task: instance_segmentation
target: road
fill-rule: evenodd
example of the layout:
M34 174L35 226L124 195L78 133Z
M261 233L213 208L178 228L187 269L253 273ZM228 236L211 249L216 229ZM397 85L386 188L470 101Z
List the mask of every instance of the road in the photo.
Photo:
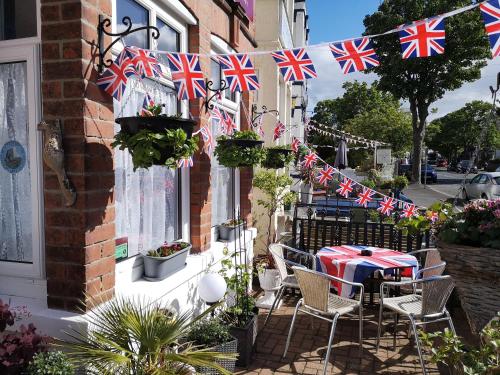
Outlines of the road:
M450 198L454 198L460 191L460 188L465 175L454 172L449 172L444 169L438 169L437 172L438 176L438 180L436 184L428 184L427 187L428 189L433 190L446 196ZM477 175L474 174L470 174L466 176L468 181ZM461 195L458 196L461 197Z

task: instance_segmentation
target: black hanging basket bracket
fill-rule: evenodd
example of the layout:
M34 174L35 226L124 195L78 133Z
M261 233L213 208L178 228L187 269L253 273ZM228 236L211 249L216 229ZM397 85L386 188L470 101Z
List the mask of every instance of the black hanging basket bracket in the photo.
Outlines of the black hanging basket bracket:
M206 85L207 95L205 102L205 109L207 112L214 109L214 105L212 102L213 99L218 97L222 95L223 92L227 89L228 89L227 81L221 78L218 88L214 88L214 81L210 80L206 81Z
M271 113L275 113L277 117L278 115L279 117L279 111L277 110L269 110L266 105L261 106L261 111L256 110L259 109L255 103L253 106L252 104L252 115L251 117L252 127L255 128L258 126L258 120L265 114Z
M105 68L110 66L113 62L111 58L105 58L106 54L113 46L116 43L124 37L135 32L140 31L147 30L156 41L160 35L159 29L153 26L148 25L134 28L131 19L127 16L123 17L122 22L126 27L126 29L119 33L114 33L107 31L112 25L111 19L105 17L99 14L99 19L97 27L98 33L98 39L97 46L99 51L98 72L101 73ZM110 36L114 38L108 46L105 46L104 40L105 36Z

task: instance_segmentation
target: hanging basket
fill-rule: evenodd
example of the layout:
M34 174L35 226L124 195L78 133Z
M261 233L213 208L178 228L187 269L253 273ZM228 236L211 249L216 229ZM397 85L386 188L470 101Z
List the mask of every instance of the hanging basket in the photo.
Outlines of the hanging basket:
M438 248L442 259L447 262L446 270L448 274L452 276L456 284L462 307L466 314L470 326L473 333L478 334L500 310L500 250L492 248L475 247L438 242Z
M269 169L279 169L284 168L287 164L287 159L291 158L288 156L292 153L291 149L267 148L266 151L266 157L262 163L262 167Z
M226 138L226 139L217 139L217 145L215 150L215 154L220 164L226 167L233 168L252 167L260 164L264 156L264 150L262 150L263 141L250 139L236 139Z
M133 116L129 117L124 117L118 118L114 121L121 126L121 130L130 134L135 134L144 129L154 130L155 131L160 132L167 129L183 129L186 134L188 139L191 138L196 121L177 117L157 116Z
M219 143L224 143L231 146L237 147L242 149L247 148L262 148L262 146L264 142L260 140L235 139L226 139L224 140L218 140Z

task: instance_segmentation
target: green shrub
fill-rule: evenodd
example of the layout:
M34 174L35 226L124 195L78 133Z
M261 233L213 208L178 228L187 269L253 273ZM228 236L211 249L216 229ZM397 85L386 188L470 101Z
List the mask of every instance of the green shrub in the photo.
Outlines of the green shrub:
M394 180L384 180L386 181L382 181L379 185L379 188L383 190L392 190L394 187Z
M227 141L232 139L239 140L259 140L259 136L253 131L238 131L240 132L235 132L232 138L222 135L217 138L217 144L214 153L220 164L226 167L238 168L239 167L251 167L259 164L265 158L265 151L260 147L243 147Z
M60 351L50 351L36 354L31 361L28 366L28 374L33 375L72 375L76 372L73 366L69 361L68 357L64 353Z
M187 341L191 342L195 345L199 345L206 348L210 348L234 340L229 331L229 326L223 323L219 318L210 317L199 321L192 326L187 336Z
M369 179L363 179L365 180L361 181L361 184L371 189L376 189L376 183L373 181Z
M376 185L379 185L381 182L381 173L375 169L370 169L367 174L367 178L370 180L374 181Z
M294 155L291 150L290 146L287 145L283 146L277 146L269 147L265 149L265 157L262 163L262 167L269 169L279 169L287 166L294 160Z
M409 183L408 179L404 176L398 176L393 179L394 184L394 188L399 190L401 191L405 189L409 184Z

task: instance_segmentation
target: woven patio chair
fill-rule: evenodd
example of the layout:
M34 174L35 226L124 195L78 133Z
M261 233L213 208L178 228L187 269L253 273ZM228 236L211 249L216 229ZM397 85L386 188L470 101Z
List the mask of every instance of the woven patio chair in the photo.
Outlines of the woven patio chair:
M337 321L340 316L353 313L357 310L359 315L359 335L360 357L361 359L363 336L363 308L362 303L364 295L364 284L351 282L333 276L299 267L293 267L293 269L303 297L297 303L289 331L283 356L285 358L289 347L293 330L297 315L299 311L314 317L322 319L332 323L324 365L323 374L327 373L328 365ZM332 281L354 286L359 288L359 300L351 299L339 296L330 292L331 284Z
M455 329L450 315L445 306L449 298L454 287L454 282L451 276L433 276L433 277L415 280L396 282L383 282L380 287L380 304L377 339L377 352L380 344L383 314L383 309L386 308L409 319L414 336L422 369L424 375L428 374L427 373L418 335L417 327L431 323L442 321L447 321L453 333L455 333ZM413 288L422 290L422 294L417 293L395 297L386 297L390 288L395 288L410 284L413 284ZM393 344L395 347L395 340Z
M276 297L267 315L261 331L265 328L272 313L283 297L286 288L289 288L299 290L299 286L293 273L288 274L288 270L293 266L297 266L306 267L299 262L295 262L285 258L284 250L300 258L309 260L311 266L314 270L315 264L315 257L311 254L291 247L283 244L276 243L270 245L269 249L280 275L281 281Z

